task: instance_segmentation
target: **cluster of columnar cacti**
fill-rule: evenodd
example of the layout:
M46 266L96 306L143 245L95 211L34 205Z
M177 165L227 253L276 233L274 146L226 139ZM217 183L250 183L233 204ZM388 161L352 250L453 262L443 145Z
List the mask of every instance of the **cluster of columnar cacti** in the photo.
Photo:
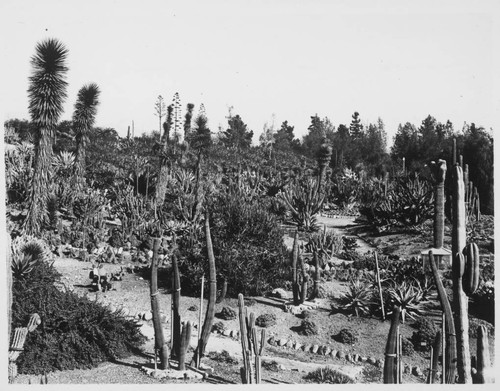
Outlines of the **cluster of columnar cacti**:
M241 377L244 384L259 384L261 381L261 358L265 345L265 329L261 330L260 342L257 335L257 330L255 326L255 316L253 312L248 315L248 310L244 303L244 298L242 294L238 294L239 317L240 325L240 338L242 347L243 361L243 366L240 370ZM254 360L254 364L252 364L252 357Z
M182 322L182 329L181 334L179 340L179 353L178 360L179 364L178 369L181 370L185 370L185 363L186 353L189 346L191 335L191 329L192 329L190 320L186 323Z
M306 296L307 292L307 288L309 276L305 271L303 258L299 253L298 232L296 232L294 238L293 248L292 253L292 285L293 297L294 305L298 305L304 303ZM301 271L300 276L297 270L297 263L300 262Z

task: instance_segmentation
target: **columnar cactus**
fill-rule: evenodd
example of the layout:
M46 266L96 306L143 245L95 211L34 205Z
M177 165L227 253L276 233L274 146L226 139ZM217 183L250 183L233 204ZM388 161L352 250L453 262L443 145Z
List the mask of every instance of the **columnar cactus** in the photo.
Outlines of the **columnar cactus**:
M400 311L401 311L399 306L395 306L393 312L388 338L386 345L385 353L384 370L384 376L383 380L384 384L396 384L398 377L397 353L398 341L398 330L400 315Z
M437 162L431 162L431 166L435 182L435 186L434 191L435 191L434 210L434 241L433 248L443 248L444 228L444 207L445 199L444 186L447 168L445 160L440 160Z
M153 244L153 257L151 265L151 277L150 284L151 302L155 340L155 351L159 351L160 359L160 369L167 369L169 364L168 353L168 346L164 340L163 329L161 325L159 301L158 294L157 274L158 252L160 244L160 239L155 237Z
M186 323L182 323L182 330L180 339L179 350L179 365L178 369L181 370L185 370L185 359L187 350L189 346L191 335L191 329L192 329L190 320Z
M444 370L445 376L445 384L453 384L455 381L455 376L457 357L457 353L455 333L455 326L451 306L447 295L438 272L437 266L432 251L429 251L429 259L437 290L440 303L445 316L446 341L445 346L445 351L443 355L445 366Z
M431 384L436 383L437 379L437 372L439 360L440 353L442 349L442 338L441 331L437 331L432 348L433 348L432 353L432 362L431 371L429 375L429 383Z
M321 192L324 175L326 168L329 164L331 159L332 153L333 150L331 146L327 144L327 141L325 137L319 149L317 157L319 170L318 175L318 192Z
M304 303L306 296L308 279L309 277L305 271L304 266L303 258L299 255L298 232L297 230L294 237L294 240L292 254L292 285L293 297L294 305L298 305ZM301 279L297 270L297 263L300 262L301 272Z
M453 303L455 315L455 328L457 332L457 364L459 383L463 383L468 384L472 383L471 372L471 363L469 347L468 325L468 298L463 288L463 283L462 279L465 271L465 260L462 252L466 245L466 223L465 200L465 192L462 167L455 165L453 172L453 197L452 218L453 222L452 233L452 251L453 261L452 265L453 283Z
M205 215L205 227L207 250L209 269L209 296L205 318L201 334L193 361L198 363L204 353L212 327L215 313L216 293L216 270L215 259L210 231L209 214L208 208L206 208Z
M177 255L174 253L172 257L173 280L172 301L172 320L173 324L172 347L171 357L174 359L179 359L180 355L181 331L181 319L179 310L180 306L180 297L181 289L179 272L178 267Z
M490 383L492 379L490 379L487 373L490 368L491 362L490 360L489 349L488 333L487 328L483 325L478 327L477 334L478 334L477 341L477 364L476 383Z

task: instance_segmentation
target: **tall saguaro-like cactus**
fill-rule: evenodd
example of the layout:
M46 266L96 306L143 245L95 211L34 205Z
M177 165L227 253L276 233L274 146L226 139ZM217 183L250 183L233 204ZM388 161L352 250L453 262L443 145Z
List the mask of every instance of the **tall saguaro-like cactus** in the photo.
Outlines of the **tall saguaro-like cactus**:
M304 269L304 263L302 258L299 254L298 231L296 231L294 238L293 248L292 253L292 282L293 300L295 306L304 303L306 296L307 292L308 276ZM301 273L301 278L299 278L299 274L297 270L297 265L300 261Z
M179 309L180 307L180 294L181 288L180 283L180 279L178 267L177 254L174 253L172 257L173 281L172 299L173 323L172 348L171 355L173 359L179 359L180 355L181 333L181 321Z
M168 346L164 339L163 329L161 325L159 301L158 294L159 294L157 281L158 267L157 268L158 260L158 251L160 244L160 238L154 238L153 245L153 257L151 265L151 275L150 286L151 302L155 341L155 351L159 351L160 359L160 368L164 370L168 368L169 363L168 354Z

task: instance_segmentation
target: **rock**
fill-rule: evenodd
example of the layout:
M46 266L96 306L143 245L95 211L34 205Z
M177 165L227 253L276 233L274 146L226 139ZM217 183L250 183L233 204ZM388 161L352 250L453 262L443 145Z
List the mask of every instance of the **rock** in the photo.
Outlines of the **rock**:
M288 341L286 338L283 338L278 341L278 346L285 346Z
M359 355L358 354L354 354L352 357L352 361L355 362L359 361L358 360Z
M316 354L317 353L319 349L319 345L315 345L317 344L313 345L311 352L314 354Z
M304 345L303 350L305 352L310 352L312 345L308 344L306 345Z
M282 299L288 299L288 294L284 289L280 288L277 288L273 290L271 294L274 298L275 297Z
M422 371L419 366L415 366L413 367L412 368L412 375L419 377L423 375Z
M287 369L283 364L279 364L278 368L280 369L278 370L286 370Z
M227 329L225 330L221 333L225 336L229 337L231 333L231 330L227 330Z
M346 361L351 362L352 360L352 355L348 353L344 355L346 356L345 357Z
M322 350L322 355L326 356L330 354L331 350L331 348L327 346L324 346Z
M333 350L333 348L330 353L330 355L332 358L336 358L337 354L337 350Z
M337 351L336 357L339 359L343 358L344 357L344 353L341 351Z
M295 350L299 350L302 346L302 344L298 342L295 342L293 347Z
M274 336L271 336L267 341L268 344L274 346L276 342Z
M146 311L143 317L143 318L145 321L149 321L153 319L152 318L153 316L151 311Z
M361 362L363 362L363 363L367 361L367 357L363 356L360 356L358 360Z
M292 340L289 340L285 345L286 348L292 348L294 343Z
M368 357L367 362L373 365L377 364L376 363L376 359L372 357Z
M237 338L238 334L238 331L236 330L231 330L230 335L231 338Z

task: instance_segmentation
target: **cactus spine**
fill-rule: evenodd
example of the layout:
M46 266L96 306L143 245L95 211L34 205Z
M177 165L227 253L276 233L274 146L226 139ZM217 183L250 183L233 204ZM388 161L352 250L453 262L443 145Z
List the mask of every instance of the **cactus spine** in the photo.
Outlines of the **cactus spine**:
M383 379L384 384L396 384L398 377L397 353L398 341L398 331L400 314L401 310L399 306L395 306L393 312L388 338L385 351L384 371L383 372L384 376Z
M181 370L185 370L185 359L187 350L189 346L191 335L191 329L192 329L190 320L186 323L182 323L182 330L180 339L179 350L179 365L178 369Z
M160 369L167 369L169 364L168 353L168 346L164 340L163 330L161 325L159 301L158 295L157 274L158 252L160 244L160 238L154 238L153 245L153 257L151 265L151 277L150 286L151 302L153 322L155 338L155 358L156 356L156 351L159 351L160 357Z
M477 333L478 334L477 341L477 367L476 382L481 384L486 383L490 383L492 379L487 376L487 372L490 368L491 363L490 361L489 348L488 333L486 327L483 325L478 326Z
M209 269L209 295L206 313L201 334L193 361L199 363L203 355L210 335L215 313L216 291L216 270L215 259L210 231L209 214L208 208L205 209L205 227L207 250Z
M255 316L253 312L248 315L248 309L244 305L244 298L242 294L238 294L238 300L240 331L243 359L243 366L240 370L241 378L243 384L259 384L261 381L261 358L265 345L265 329L261 330L260 343L257 336L257 331L255 327ZM254 364L252 367L252 356L254 356Z
M171 358L179 360L180 354L181 332L181 319L179 310L180 306L180 294L181 292L180 279L178 267L177 255L174 253L172 257L173 279L172 302L172 320L173 324L172 347Z
M429 251L429 259L437 290L439 299L445 319L445 333L446 340L445 347L445 351L443 355L443 361L446 367L444 368L443 373L445 373L446 378L444 379L446 384L453 384L455 381L455 377L457 354L455 328L451 306L447 295L438 272L432 251Z

